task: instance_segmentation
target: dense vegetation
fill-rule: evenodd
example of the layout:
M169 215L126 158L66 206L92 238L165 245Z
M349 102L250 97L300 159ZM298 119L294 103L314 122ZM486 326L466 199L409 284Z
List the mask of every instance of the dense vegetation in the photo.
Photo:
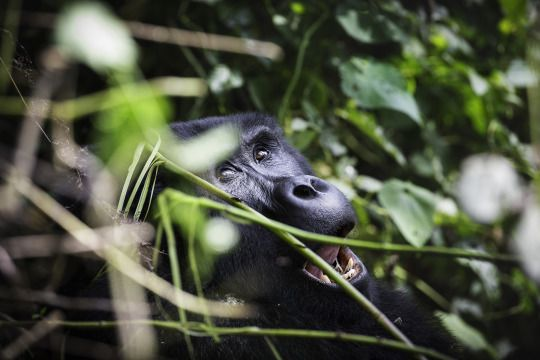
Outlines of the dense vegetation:
M56 201L90 227L104 227L131 218L148 221L167 242L174 226L185 230L196 227L198 268L203 279L215 255L230 246L204 240L211 231L235 233L228 223L204 222L203 205L171 192L151 200L157 170L174 173L183 186L195 180L182 169L199 172L232 150L224 132L191 144L175 144L162 129L167 122L235 112L258 111L277 115L289 140L309 158L318 175L338 185L350 198L360 223L350 238L374 242L357 246L373 275L409 289L428 307L439 314L472 358L532 358L539 354L540 314L540 209L537 201L540 158L540 108L537 72L540 68L538 4L534 0L402 1L210 1L109 2L109 8L89 3L74 7L69 1L53 0L38 2L8 0L3 8L0 56L0 121L3 184L0 253L0 302L2 356L32 352L30 345L51 334L46 347L61 348L52 325L44 325L45 333L35 329L40 320L61 317L69 283L90 281L98 265L81 270L75 247L43 245L48 251L23 248L23 236L34 236L42 242L67 232L84 243L88 238L73 235L83 227L61 210L53 211ZM113 265L117 284L122 281L122 255L87 242L101 250L99 254ZM29 321L38 336L17 346L17 321ZM25 181L30 178L53 198L39 197L40 192ZM205 37L194 32L227 35L231 38ZM81 173L89 188L71 175ZM153 285L140 284L163 296ZM165 28L183 29L189 32L172 32ZM245 221L238 213L230 219ZM153 233L150 226L137 230Z

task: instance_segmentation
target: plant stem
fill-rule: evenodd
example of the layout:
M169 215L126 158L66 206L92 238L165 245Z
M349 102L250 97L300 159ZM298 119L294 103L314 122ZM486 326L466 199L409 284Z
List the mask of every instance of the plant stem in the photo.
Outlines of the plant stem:
M268 227L275 230L285 231L304 239L316 242L328 244L341 245L365 250L391 252L434 255L463 258L468 258L486 261L517 263L517 257L507 254L493 254L470 250L437 246L428 246L418 247L402 244L398 244L382 243L357 239L346 239L338 237L314 233L296 228L267 218L232 197L227 193L209 183L203 179L180 167L159 153L156 157L164 161L164 166L194 184L215 195L229 204L233 205L233 207L228 207L223 204L204 198L196 198L202 201L201 205L218 210L227 212L245 219ZM245 210L245 212L238 211L240 209Z
M304 61L306 50L310 42L311 38L314 33L326 19L328 15L326 12L321 15L321 17L309 27L305 33L301 43L299 47L298 54L292 78L291 79L283 97L280 107L278 111L278 120L284 121L285 112L287 111L291 96L299 80ZM289 130L289 126L284 126L286 132Z
M207 330L207 325L203 323L194 323L194 322L182 324L175 321L162 321L156 320L142 319L128 321L129 324L133 324L150 325L161 328L185 332L195 336L212 336L213 333L223 336L233 336L237 335L254 336L291 337L332 340L348 342L353 342L373 346L379 346L405 352L424 355L434 359L447 360L451 360L452 358L436 351L425 347L419 346L409 347L401 342L393 340L378 337L342 332L315 330L295 329L248 327L212 327L211 332ZM40 321L0 321L0 327L10 326L17 327L21 327L30 326L39 322L46 322L50 325L60 326L72 328L109 328L118 326L126 322L116 321L72 321L42 320Z

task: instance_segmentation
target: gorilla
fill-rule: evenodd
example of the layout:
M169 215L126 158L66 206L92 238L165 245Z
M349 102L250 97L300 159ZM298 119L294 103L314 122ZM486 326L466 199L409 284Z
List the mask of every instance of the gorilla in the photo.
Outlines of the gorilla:
M284 328L338 331L389 338L388 333L366 312L323 273L275 235L261 226L239 224L241 240L233 250L217 259L211 279L204 284L205 297L254 304L257 310L256 315L245 319L212 319L216 326L257 326L263 328ZM208 181L268 217L302 229L318 233L344 237L355 227L355 213L345 197L335 186L315 176L306 159L295 149L288 144L274 118L265 114L249 113L212 117L171 124L172 131L181 139L189 139L217 126L228 124L238 128L240 139L239 148L229 159L202 175ZM452 336L446 332L434 317L420 309L406 293L390 289L372 278L359 256L348 247L306 243L309 247L330 264L373 303L415 344L433 348L445 354L455 354ZM369 346L346 341L279 337L270 337L271 342L283 359L410 359L410 354L378 346ZM233 336L221 336L218 342L209 337L191 337L196 359L276 359L271 348L263 337ZM160 334L168 355L178 358L188 356L185 344L179 344L181 335ZM214 197L202 190L200 196ZM179 253L186 252L180 248Z

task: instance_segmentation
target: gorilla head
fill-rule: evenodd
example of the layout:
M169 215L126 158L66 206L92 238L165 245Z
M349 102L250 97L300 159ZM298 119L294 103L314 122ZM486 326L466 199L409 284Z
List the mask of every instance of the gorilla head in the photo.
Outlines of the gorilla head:
M253 303L258 309L256 317L243 320L214 320L217 325L236 326L252 325L276 328L299 328L354 332L376 336L388 336L383 329L318 268L309 263L293 249L263 227L251 225L239 225L241 240L237 247L217 260L212 278L204 287L205 296L226 299L232 297ZM333 185L315 176L305 158L287 143L273 118L262 114L242 114L175 123L171 128L181 139L189 139L211 128L227 124L239 129L240 145L235 154L218 166L202 175L210 182L256 210L273 219L310 231L328 235L345 236L355 226L355 213L343 194ZM372 280L359 257L348 247L313 245L307 244L386 314L392 320L398 321L401 329L416 343L435 347L447 352L450 339L430 318L417 310L415 304L402 293L385 289ZM401 355L378 348L369 348L352 343L281 338L275 340L275 346L284 358L302 358L326 359L347 356L357 359L386 358L398 359ZM264 341L259 338L236 337L215 343L211 340L193 340L199 355L203 358L234 358L239 359L274 358ZM214 197L201 191L202 196Z
M302 229L328 235L346 236L355 225L355 214L344 195L333 185L313 175L311 168L303 156L286 142L280 129L272 117L259 114L244 114L225 117L214 117L174 124L171 129L182 138L187 139L216 126L228 124L238 128L240 136L239 148L233 156L205 174L205 179L251 207L271 218ZM224 276L222 280L230 284L234 277L245 287L246 283L260 291L276 295L269 278L274 278L277 286L288 284L289 290L295 286L305 288L313 279L317 284L310 284L319 289L321 284L329 288L337 287L317 267L306 263L289 247L260 227L253 229L242 227L243 241L238 250L218 263L223 267L235 265L233 269L218 268L217 272ZM358 257L347 247L333 246L317 246L313 248L324 259L342 273L345 278L354 283L363 277L365 269ZM303 275L300 284L291 282L293 271ZM245 279L246 273L252 273L256 278ZM275 279L277 275L287 276L287 280ZM229 288L230 292L237 293L240 289ZM278 268L288 268L282 274ZM260 295L250 291L251 296ZM246 293L237 295L245 297ZM238 274L244 278L238 279Z

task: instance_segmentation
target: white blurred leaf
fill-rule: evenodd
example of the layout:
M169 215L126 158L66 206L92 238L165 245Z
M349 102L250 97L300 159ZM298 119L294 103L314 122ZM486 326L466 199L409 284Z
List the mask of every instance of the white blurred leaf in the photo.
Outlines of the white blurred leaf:
M380 181L374 178L368 176L362 175L358 175L354 181L355 186L361 190L371 193L375 193L381 190L381 189L383 185Z
M481 96L485 95L487 92L489 88L489 83L482 77L477 73L476 72L471 70L468 74L469 80L471 87L476 95Z
M513 85L517 87L524 87L535 86L538 82L538 77L536 73L530 68L527 65L523 60L519 59L514 59L511 63L506 73L506 77L508 82Z
M225 253L234 247L239 242L239 233L235 225L228 220L223 218L210 218L206 225L204 237L209 248L216 253Z
M68 7L59 17L55 35L59 47L65 54L89 65L97 71L104 72L111 69L118 70L128 70L134 67L137 59L137 51L136 46L127 28L104 6L95 2L83 2Z
M466 159L462 165L461 174L456 187L458 201L465 211L475 220L481 223L492 223L506 212L516 210L522 205L523 193L521 182L511 162L505 158L498 155L481 154L472 156Z
M540 206L537 198L532 193L527 200L526 205L513 236L513 247L518 254L526 271L531 278L540 283L540 236Z
M483 261L466 259L458 259L458 262L467 266L474 271L481 281L483 286L483 289L488 297L494 300L498 299L500 294L499 283L499 276L497 267L491 263Z
M231 155L237 148L239 143L238 132L233 126L224 125L207 131L195 138L186 141L180 142L175 141L164 147L163 151L169 158L188 170L196 173L200 173L213 167Z
M436 202L436 211L441 214L451 217L453 217L457 216L459 211L456 204L454 200L450 198L438 198Z
M208 80L209 86L212 92L219 94L232 89L240 87L243 85L243 79L240 73L232 70L225 65L221 64L215 67L210 75Z
M305 120L301 118L296 117L292 119L291 124L291 130L296 132L300 132L305 130L309 127L309 123Z

